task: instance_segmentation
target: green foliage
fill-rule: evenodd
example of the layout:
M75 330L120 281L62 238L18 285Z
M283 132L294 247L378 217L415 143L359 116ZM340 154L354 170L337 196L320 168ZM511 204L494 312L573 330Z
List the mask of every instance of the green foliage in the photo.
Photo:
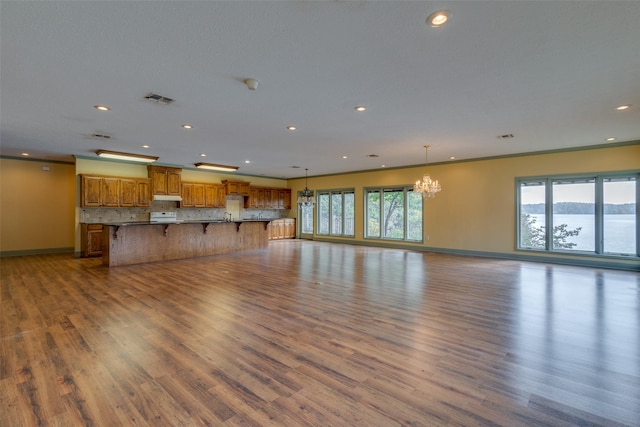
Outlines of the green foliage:
M545 248L546 237L545 226L536 226L536 218L528 214L522 214L521 219L520 230L521 246L526 248L543 249ZM578 236L583 227L578 227L570 231L567 224L562 224L553 227L553 249L571 249L578 244L566 240L572 237Z

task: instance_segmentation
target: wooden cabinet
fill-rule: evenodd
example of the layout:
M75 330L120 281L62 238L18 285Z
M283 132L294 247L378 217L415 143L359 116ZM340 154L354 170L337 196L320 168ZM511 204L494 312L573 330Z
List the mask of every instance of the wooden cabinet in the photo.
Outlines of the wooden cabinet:
M136 202L136 179L120 179L120 187L119 202L119 206L124 207L131 207L135 206Z
M135 179L136 186L135 199L135 207L150 207L152 198L151 189L151 179Z
M226 208L226 187L221 184L204 184L205 200L205 208Z
M89 176L82 175L81 180L81 207L149 207L151 202L150 185L150 180L148 179Z
M81 206L86 207L102 207L102 178L100 177L87 176L83 175L81 178Z
M182 190L181 194L182 200L180 203L180 207L189 208L187 207L198 208L205 208L205 184L201 183L181 183Z
M81 224L81 257L98 257L102 255L102 242L103 224Z
M279 189L278 192L278 209L291 209L291 190L289 189Z
M270 222L268 226L268 231L269 239L272 240L294 238L296 237L295 218L286 218L275 220Z
M159 166L155 166L149 165L148 168L149 178L151 178L153 191L153 195L163 195L180 196L182 191L181 182L181 177L182 169L178 168Z
M249 196L245 201L244 208L260 209L291 209L291 189L258 187L250 187Z
M226 187L226 195L233 195L250 196L250 182L245 182L235 181L223 180L222 182Z

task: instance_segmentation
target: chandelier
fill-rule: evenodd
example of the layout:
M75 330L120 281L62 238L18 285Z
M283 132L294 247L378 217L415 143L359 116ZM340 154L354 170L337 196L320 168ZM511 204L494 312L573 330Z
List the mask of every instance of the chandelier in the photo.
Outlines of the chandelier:
M436 194L441 191L441 187L438 180L432 180L429 174L425 173L423 176L422 180L419 180L414 184L413 189L414 192L421 193L423 199L430 198L434 198ZM429 145L425 145L425 169L428 162L428 151Z
M315 203L315 199L313 191L308 189L308 170L309 169L305 168L305 187L303 191L299 192L297 203L305 207L313 207Z

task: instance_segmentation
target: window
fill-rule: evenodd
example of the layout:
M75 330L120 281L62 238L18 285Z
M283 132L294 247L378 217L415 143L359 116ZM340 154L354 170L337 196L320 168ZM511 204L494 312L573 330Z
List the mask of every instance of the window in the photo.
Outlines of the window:
M317 234L324 235L351 237L355 237L354 224L354 189L348 190L336 190L318 191L317 204L317 213L318 217L317 228Z
M561 177L551 177L527 179L521 178L517 180L518 196L518 248L548 251L559 251L605 255L638 256L638 214L637 207L639 190L637 184L640 173Z
M422 228L423 208L421 195L413 192L411 187L395 187L393 188L370 188L365 190L365 210L366 214L365 223L365 238L371 238L393 240L422 241Z

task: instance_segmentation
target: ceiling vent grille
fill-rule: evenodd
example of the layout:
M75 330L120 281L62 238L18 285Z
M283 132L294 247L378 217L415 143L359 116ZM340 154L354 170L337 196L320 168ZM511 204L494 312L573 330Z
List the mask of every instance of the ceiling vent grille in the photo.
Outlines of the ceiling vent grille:
M91 138L96 139L108 140L112 139L112 136L104 134L94 133L90 135Z
M157 94L152 93L148 93L144 98L144 99L160 103L167 104L167 105L174 102L174 100Z
M498 135L497 138L500 139L510 139L514 138L514 135L512 134L505 134L501 135Z

